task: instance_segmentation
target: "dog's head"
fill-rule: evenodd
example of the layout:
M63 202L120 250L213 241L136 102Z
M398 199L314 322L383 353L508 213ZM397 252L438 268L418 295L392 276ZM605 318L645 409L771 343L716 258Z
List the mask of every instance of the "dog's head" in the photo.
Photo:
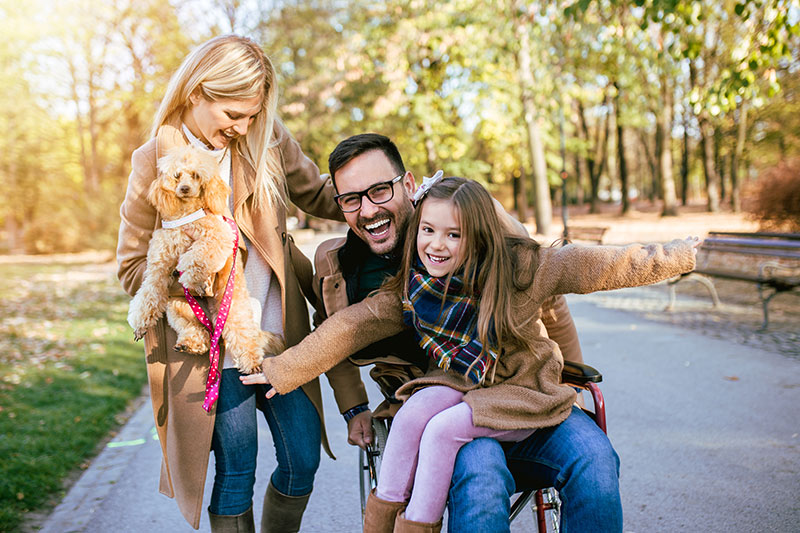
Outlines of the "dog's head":
M182 216L202 208L213 214L223 214L230 189L219 175L219 164L214 156L190 145L172 148L158 160L158 177L151 185L147 199L163 217L175 217Z

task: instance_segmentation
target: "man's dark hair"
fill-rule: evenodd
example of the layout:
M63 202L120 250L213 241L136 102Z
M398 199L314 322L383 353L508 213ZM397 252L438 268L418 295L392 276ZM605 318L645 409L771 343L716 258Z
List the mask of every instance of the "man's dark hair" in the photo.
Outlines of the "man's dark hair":
M405 168L400 154L396 146L388 137L374 133L366 133L352 136L339 143L330 155L328 160L331 177L335 188L335 175L338 169L345 165L354 158L369 151L376 150L383 152L390 162L398 174L405 174Z

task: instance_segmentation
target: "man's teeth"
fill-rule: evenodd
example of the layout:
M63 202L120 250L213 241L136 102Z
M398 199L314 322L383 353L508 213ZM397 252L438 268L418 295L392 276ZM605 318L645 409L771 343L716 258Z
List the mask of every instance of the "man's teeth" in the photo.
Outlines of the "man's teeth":
M373 231L382 226L389 223L389 219L385 219L374 223L365 225L365 228L369 231Z

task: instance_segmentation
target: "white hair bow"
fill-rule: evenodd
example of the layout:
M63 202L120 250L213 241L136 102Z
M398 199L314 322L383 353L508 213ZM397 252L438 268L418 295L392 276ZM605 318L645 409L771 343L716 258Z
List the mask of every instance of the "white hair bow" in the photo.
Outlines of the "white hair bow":
M414 203L417 204L428 192L431 188L443 178L443 170L439 170L431 177L422 177L422 183L415 192L413 198Z

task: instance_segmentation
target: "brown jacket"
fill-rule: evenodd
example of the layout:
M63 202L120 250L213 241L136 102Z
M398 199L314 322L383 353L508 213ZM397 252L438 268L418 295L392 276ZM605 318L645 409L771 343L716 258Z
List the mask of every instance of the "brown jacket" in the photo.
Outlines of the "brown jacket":
M529 317L523 328L533 352L521 346L508 346L498 361L493 382L487 386L476 386L460 375L435 368L422 378L407 383L398 390L398 397L409 396L416 388L433 384L443 384L465 392L465 400L473 410L473 422L478 426L500 429L538 428L556 425L566 418L575 399L574 389L561 384L562 356L557 344L548 338L539 319L543 302L555 294L583 293L649 284L692 270L694 266L692 247L684 241L674 241L666 245L632 245L624 247L585 247L570 245L560 248L543 248L536 252L525 246L515 246L517 284L528 288L515 294L513 302L515 316ZM264 374L279 393L287 393L335 365L356 351L372 343L403 330L402 305L399 296L383 291L339 312L327 320L299 345L263 362Z
M339 251L345 245L347 238L341 237L328 240L320 244L316 250L314 263L315 275L314 289L318 305L314 318L314 322L317 327L324 320L338 311L349 306L346 284L339 259ZM546 300L542 308L542 319L549 338L557 343L565 360L582 363L583 358L575 325L563 295L557 295ZM389 354L379 362L401 364L408 364L400 358ZM351 361L360 366L378 361L358 359L350 356ZM338 403L342 411L350 409Z
M199 526L215 413L206 413L202 408L209 363L207 357L184 354L172 351L176 338L175 332L162 319L144 338L148 376L156 426L163 453L160 491L176 500L183 515L196 530ZM286 214L283 206L252 209L255 170L234 151L232 161L233 216L242 234L246 235L270 266L281 287L284 333L287 346L296 345L309 331L308 309L303 294L313 297L311 286L313 275L310 262L296 247L286 229ZM145 269L147 249L153 231L161 225L156 210L145 199L150 184L156 177L156 160L171 148L188 143L180 128L180 120L161 126L157 135L134 152L131 172L125 198L120 210L121 220L117 252L118 276L127 294L134 295L140 286ZM320 179L319 170L302 152L299 146L282 124L276 122L274 132L286 181L283 195L310 214L331 219L341 219L341 214L332 198L334 194L330 181ZM346 363L328 373L329 378L344 395L349 389L356 397L362 384L356 368ZM318 381L305 380L303 388L323 420L322 400ZM322 444L328 454L332 456L322 423ZM174 281L169 293L180 298L182 291ZM245 258L247 252L240 243Z

